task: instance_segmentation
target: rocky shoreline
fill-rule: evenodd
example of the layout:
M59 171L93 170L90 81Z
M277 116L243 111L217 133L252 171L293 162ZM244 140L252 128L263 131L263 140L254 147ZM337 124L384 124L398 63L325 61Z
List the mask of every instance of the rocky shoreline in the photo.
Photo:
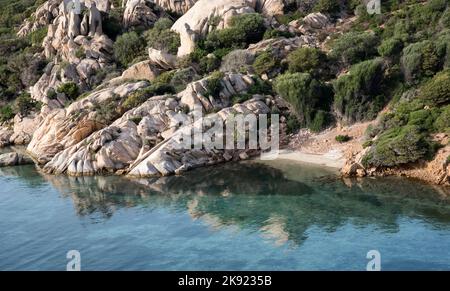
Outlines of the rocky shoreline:
M154 177L180 174L191 169L225 162L251 159L261 153L261 147L230 150L196 147L181 149L180 133L210 130L214 128L194 119L198 112L208 121L218 120L225 124L239 114L265 115L276 114L280 116L280 147L291 152L282 152L280 158L339 168L343 177L359 177L396 175L416 178L438 185L450 185L449 134L430 131L438 148L433 158L426 161L424 152L412 162L402 162L392 167L365 165L363 159L382 133L366 139L365 132L378 114L392 110L385 101L375 104L364 104L368 98L364 92L357 117L350 115L358 110L344 107L342 98L333 104L325 97L331 89L331 79L356 83L352 78L352 73L370 65L381 75L390 73L385 68L393 60L377 57L351 71L349 64L339 59L332 65L324 59L330 51L329 40L347 32L359 15L314 12L299 16L295 20L282 18L293 3L282 0L225 0L221 1L193 0L122 1L120 8L109 0L81 1L79 11L68 11L62 0L50 0L39 6L17 31L18 36L24 38L44 28L45 36L32 58L48 62L38 79L27 91L35 107L25 113L19 112L0 124L0 148L12 145L25 145L27 153L45 173L84 176L112 174L134 177ZM127 51L118 57L117 40L111 36L111 21L117 21L115 13L120 15L119 30L130 39L139 37L136 32L147 30L150 45L142 49L144 53L127 61ZM260 21L261 35L255 37L251 31L243 44L216 48L219 37L232 41L225 32L230 33L235 16L250 15L247 25ZM10 166L31 162L22 152L0 155L0 166ZM307 56L299 65L302 69L289 68L289 56L305 47ZM155 28L167 43L175 34L174 48L161 48L165 43L153 44ZM302 66L319 66L307 63L314 55L328 67L315 70ZM278 77L284 72L286 90L276 89ZM305 1L297 10L312 10ZM349 137L347 142L336 141L339 135ZM406 91L402 98L408 102L412 93ZM431 112L429 104L418 109ZM257 57L261 70L254 69ZM364 116L370 107L373 117ZM304 128L316 126L315 133ZM375 32L364 35L376 39ZM201 60L192 61L202 53ZM316 76L323 74L324 82ZM218 38L209 40L210 34ZM366 86L361 82L357 88ZM134 48L127 47L130 53ZM208 46L215 48L207 51Z

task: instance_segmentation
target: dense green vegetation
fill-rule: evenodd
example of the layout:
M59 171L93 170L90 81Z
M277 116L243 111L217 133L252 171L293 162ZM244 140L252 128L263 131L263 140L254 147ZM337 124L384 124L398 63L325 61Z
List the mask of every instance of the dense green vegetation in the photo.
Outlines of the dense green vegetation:
M319 131L325 128L331 120L329 115L330 105L332 101L332 97L330 88L322 83L313 78L309 73L286 73L278 77L275 82L275 89L278 94L293 105L299 117L300 124L310 128L314 131Z
M0 18L0 121L6 121L12 118L16 113L26 114L31 110L40 105L32 100L26 92L27 88L35 83L41 75L47 63L44 59L35 56L35 54L41 51L40 44L47 31L46 27L39 29L24 38L18 38L15 32L16 27L18 26L35 11L35 9L45 1L41 0L18 0L14 1L6 0L0 0L0 9L1 13Z

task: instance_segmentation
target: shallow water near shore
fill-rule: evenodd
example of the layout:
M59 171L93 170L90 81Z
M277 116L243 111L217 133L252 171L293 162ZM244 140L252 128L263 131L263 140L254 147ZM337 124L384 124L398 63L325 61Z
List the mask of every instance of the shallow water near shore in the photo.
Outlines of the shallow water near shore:
M450 270L450 194L448 188L440 188L401 178L341 180L334 170L287 161L259 162L252 161L198 169L181 176L135 180L122 177L81 177L51 176L40 173L32 166L0 168L0 270L66 270L66 252L77 249L81 254L81 270L366 270L368 250L378 250L381 254L381 269L386 270Z

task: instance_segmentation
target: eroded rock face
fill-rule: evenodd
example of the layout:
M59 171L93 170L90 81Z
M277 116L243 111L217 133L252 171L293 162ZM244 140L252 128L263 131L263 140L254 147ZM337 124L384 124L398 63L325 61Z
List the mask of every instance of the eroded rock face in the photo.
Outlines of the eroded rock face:
M190 8L194 6L194 4L199 0L155 0L155 3L167 11L178 14L178 15L182 15L187 12Z
M125 7L123 19L123 23L125 27L138 26L149 27L155 23L158 19L164 15L163 11L161 11L155 6L154 2L147 0L129 0L123 2Z
M303 29L309 30L312 29L323 29L330 25L331 24L330 20L325 14L318 12L316 13L312 13L303 18Z
M63 0L49 0L44 3L40 6L37 9L32 15L33 21L26 19L20 27L18 33L17 31L18 36L23 37L30 33L35 31L40 28L44 27L52 22L54 18L58 16L60 12L60 5Z
M10 136L10 143L16 145L25 145L29 143L35 130L42 119L41 115L34 113L32 113L27 116L22 116L19 114L16 115L14 119L14 125L13 129L14 133Z
M171 54L152 48L148 48L148 51L149 61L151 64L156 66L164 70L170 70L175 68L177 63L177 57Z
M181 45L178 51L178 56L184 56L190 53L194 50L196 41L200 38L204 37L212 30L210 19L221 19L215 29L222 29L227 27L231 18L236 15L255 12L256 4L256 0L225 0L221 1L199 0L195 4L191 9L186 12L183 16L176 21L172 27L172 29L180 34Z
M80 142L94 132L106 126L98 120L98 113L95 108L110 102L113 103L126 97L131 93L148 86L148 82L142 81L135 83L130 83L119 85L112 85L93 93L81 100L73 103L65 109L55 109L49 112L45 118L39 125L34 134L32 139L27 148L28 151L37 159L39 163L44 164L51 160L57 153ZM107 123L107 120L102 121Z
M194 149L184 149L180 142L184 134L188 134L196 129L200 130L204 127L201 121L183 127L176 131L169 137L145 154L139 157L131 167L128 175L135 177L142 177L165 176L175 174L179 174L190 169L208 165L212 165L233 159L237 160L248 159L250 155L244 150L228 151L216 149ZM223 109L217 113L211 114L204 118L214 122L220 119L225 123L239 113L247 114L251 113L256 114L267 114L271 111L262 98L255 97L242 104L237 104L230 108Z
M256 4L256 10L267 16L281 15L284 14L284 10L285 2L284 0L258 0Z
M49 64L44 73L35 85L31 88L30 92L33 98L42 102L52 108L62 107L65 100L48 100L47 96L50 89L54 90L61 84L67 82L75 82L82 91L89 89L90 77L98 70L111 64L113 52L113 42L103 33L100 9L104 12L109 10L110 5L108 0L100 0L96 1L81 1L80 6L80 11L71 10L64 7L65 2L60 2L54 20L48 26L47 36L43 40L44 55L48 59L54 60Z
M10 152L12 153L8 153L2 154L0 156L0 167L15 166L20 165L31 164L34 162L30 158L22 154L21 154L14 152Z
M106 127L98 129L88 127L79 138L74 137L76 133L87 126L79 126L80 121L69 121L74 112L79 112L82 107L86 107L90 100L84 104L77 102L74 108L69 107L67 111L58 116L48 118L54 123L58 120L62 120L56 128L68 128L61 133L52 133L53 139L58 139L59 151L55 153L45 166L44 170L49 173L67 173L75 176L105 173L113 173L122 174L136 168L132 174L145 176L171 174L185 170L206 163L214 163L240 157L245 160L249 156L241 152L207 151L185 150L185 158L180 164L171 158L165 151L172 150L177 133L184 125L186 130L191 130L200 124L193 124L193 110L186 111L186 107L201 105L195 109L200 109L204 112L218 111L214 116L221 118L226 118L234 113L247 113L251 112L265 114L271 111L266 104L265 97L257 96L242 105L237 104L230 109L230 96L246 91L253 83L252 78L238 74L226 74L222 80L222 89L219 95L215 97L207 95L208 78L191 83L185 90L174 96L168 95L152 97L141 105L129 111ZM155 169L148 167L145 171L143 164L156 156L158 161L153 160ZM37 146L30 144L34 148L48 150L49 147L44 144ZM53 128L43 124L42 130L53 132ZM83 118L81 122L86 123L88 119ZM68 120L71 126L67 126ZM51 156L52 152L46 155Z

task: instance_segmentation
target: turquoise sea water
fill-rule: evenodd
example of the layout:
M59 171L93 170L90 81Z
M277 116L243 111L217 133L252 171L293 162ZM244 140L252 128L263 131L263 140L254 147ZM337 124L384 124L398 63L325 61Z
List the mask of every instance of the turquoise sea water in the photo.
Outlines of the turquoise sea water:
M66 252L77 249L81 255L81 270L365 270L368 260L365 256L369 250L379 250L382 270L450 270L450 189L434 187L410 180L397 178L350 180L341 180L333 171L297 163L277 161L264 164L253 162L230 164L196 170L179 177L133 180L120 177L92 177L76 178L40 174L32 165L0 169L0 270L66 270Z

